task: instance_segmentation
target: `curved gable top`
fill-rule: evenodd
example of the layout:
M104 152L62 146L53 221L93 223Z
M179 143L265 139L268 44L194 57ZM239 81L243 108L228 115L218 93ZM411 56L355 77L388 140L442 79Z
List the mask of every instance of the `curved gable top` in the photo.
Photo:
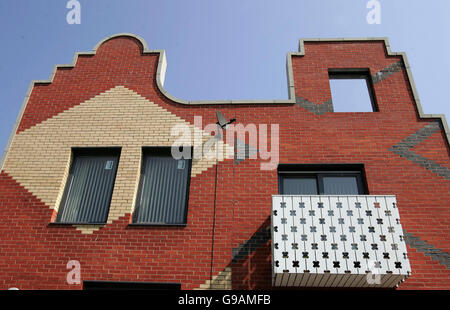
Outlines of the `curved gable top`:
M88 56L95 55L104 43L119 37L129 37L134 39L141 44L141 54L159 54L156 76L156 83L159 90L166 98L176 103L187 105L211 105L218 104L222 105L235 104L296 104L293 68L292 67L292 56L305 56L305 43L310 42L347 42L370 41L383 41L388 56L400 56L403 60L419 116L419 118L434 119L439 119L445 132L448 145L450 145L450 131L444 114L424 114L422 108L406 54L403 52L391 52L390 45L388 39L384 37L366 38L331 38L323 39L311 38L299 40L299 52L288 52L286 64L288 88L288 99L284 100L192 100L183 100L175 97L167 92L164 88L164 83L167 64L166 58L164 50L150 50L145 40L140 36L130 33L120 33L105 38L96 44L93 50L89 52L79 52L75 53L72 64L55 65L51 73L49 80L35 80L31 82L23 102L7 144L0 161L0 172L3 167L4 160L20 123L32 91L35 84L48 84L52 83L57 70L61 68L74 68L77 62L79 56Z

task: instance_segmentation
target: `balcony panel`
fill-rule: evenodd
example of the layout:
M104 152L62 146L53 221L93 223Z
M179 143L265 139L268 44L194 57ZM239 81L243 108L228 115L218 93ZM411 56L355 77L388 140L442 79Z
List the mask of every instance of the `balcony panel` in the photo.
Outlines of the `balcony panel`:
M411 275L411 271L395 196L334 196L319 195L315 196L275 195L272 198L272 280L274 286L302 287L395 287Z

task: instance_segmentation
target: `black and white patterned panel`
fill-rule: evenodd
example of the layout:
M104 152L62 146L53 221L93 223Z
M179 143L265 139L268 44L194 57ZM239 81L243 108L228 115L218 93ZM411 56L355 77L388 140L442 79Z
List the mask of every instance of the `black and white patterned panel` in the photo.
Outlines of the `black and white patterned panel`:
M272 222L274 274L282 274L286 286L339 286L329 275L365 275L369 273L383 275L403 275L407 277L411 271L408 259L397 207L395 196L273 196ZM314 277L289 276L293 274L323 274L329 278ZM352 285L360 286L355 278Z

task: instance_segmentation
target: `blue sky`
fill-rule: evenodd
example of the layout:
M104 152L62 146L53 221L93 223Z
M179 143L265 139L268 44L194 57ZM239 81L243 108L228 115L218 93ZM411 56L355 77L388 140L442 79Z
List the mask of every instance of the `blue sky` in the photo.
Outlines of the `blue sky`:
M4 149L31 80L48 79L55 64L71 63L74 53L78 51L90 51L101 39L116 33L129 32L137 34L145 39L150 49L165 49L168 63L165 84L165 89L175 97L190 100L227 99L284 99L288 97L285 64L287 51L298 51L298 38L335 37L370 37L387 36L390 40L392 50L407 53L423 108L425 113L444 114L450 120L450 105L447 101L448 75L450 71L450 1L442 0L423 1L419 0L380 0L382 17L381 25L369 25L366 20L368 0L228 0L224 1L202 0L167 0L163 1L145 0L78 0L81 4L81 25L69 25L66 21L66 0L1 0L0 5L0 38L1 42L0 61L0 153Z

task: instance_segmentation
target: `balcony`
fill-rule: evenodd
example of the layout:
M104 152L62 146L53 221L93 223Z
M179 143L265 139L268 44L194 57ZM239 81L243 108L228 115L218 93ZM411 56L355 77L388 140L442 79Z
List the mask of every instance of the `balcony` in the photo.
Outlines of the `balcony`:
M272 200L272 285L278 287L375 287L392 288L397 286L410 276L411 271L395 196L337 196L319 195L315 196L293 195L273 195Z

